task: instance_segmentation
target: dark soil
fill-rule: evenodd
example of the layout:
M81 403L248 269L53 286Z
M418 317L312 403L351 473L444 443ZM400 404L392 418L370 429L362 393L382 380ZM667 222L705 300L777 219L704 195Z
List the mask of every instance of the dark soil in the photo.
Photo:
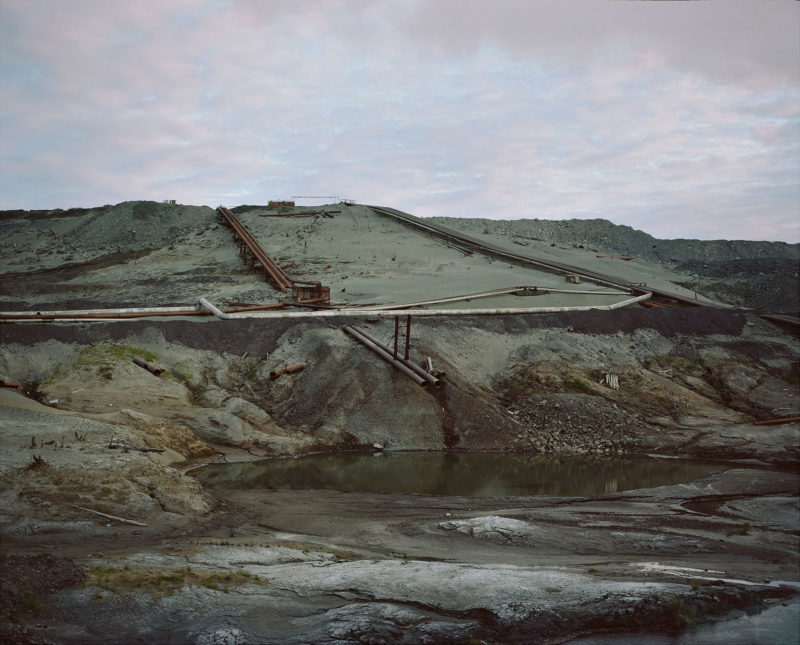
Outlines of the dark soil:
M68 587L80 584L86 577L86 572L69 558L46 554L33 556L0 555L0 616L2 616L3 628L0 632L0 642L21 642L9 636L23 636L7 624L24 622L26 618L40 609L46 600L47 595Z
M181 343L189 347L257 356L272 352L285 330L299 323L278 318L273 320L243 319L226 321L210 320L201 325L185 320L122 322L112 322L99 326L88 324L0 324L0 336L3 342L32 345L49 340L86 344L123 339L133 332L151 328L159 330L168 341ZM532 329L559 327L586 334L603 334L630 333L638 329L652 329L667 337L681 335L704 336L714 334L739 336L746 321L746 315L739 311L698 307L672 310L636 308L615 310L531 315L449 318L428 318L415 320L415 325L459 328L479 326L488 329L520 334ZM305 326L324 325L340 328L351 321L344 317L333 317L318 321L303 321Z

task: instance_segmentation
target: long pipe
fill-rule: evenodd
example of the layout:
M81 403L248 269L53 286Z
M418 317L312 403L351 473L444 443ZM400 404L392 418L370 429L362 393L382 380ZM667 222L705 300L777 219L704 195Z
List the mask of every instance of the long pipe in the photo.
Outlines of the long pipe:
M519 286L488 291L471 294L467 294L445 298L395 305L392 304L373 307L372 310L399 309L437 304L484 298L524 291L541 291L542 294L549 293L563 293L579 295L613 295L618 296L624 293L630 293L630 291L607 291L575 290L555 289L546 287L528 286Z
M200 298L199 302L220 318L225 319L263 318L292 318L343 317L389 317L410 315L427 317L438 316L495 315L533 314L589 311L610 311L634 304L650 298L652 294L648 292L640 296L631 298L609 305L574 306L519 308L473 309L434 310L422 309L383 310L367 309L330 309L307 312L248 312L232 314L215 313L220 310L215 307L204 298Z
M49 312L0 312L0 321L11 320L18 322L38 322L56 320L63 322L78 322L90 320L115 321L124 320L129 317L203 315L209 312L222 319L263 318L307 318L343 316L352 317L392 317L400 315L429 316L468 315L502 315L552 313L598 310L612 310L638 303L649 298L651 293L608 305L554 307L436 310L418 309L380 310L372 308L349 308L294 312L282 311L234 311L230 313L224 312L202 297L197 301L206 311L180 307L143 310L118 309Z
M182 307L144 308L81 310L63 311L25 312L0 312L0 320L36 321L67 320L118 320L149 317L191 316L207 316L213 313L207 309L190 308ZM299 306L323 302L324 298L316 298L297 301L290 303L277 303L265 305L255 305L229 308L223 311L228 314L233 313L279 309L289 306Z
M400 361L394 359L390 354L370 340L353 327L345 326L344 331L363 344L400 372L402 372L416 383L422 387L427 387L428 381L418 375Z
M397 360L402 363L407 367L412 370L431 384L437 387L441 386L442 384L441 380L426 371L411 361L407 359L398 358ZM388 353L388 348L379 341L361 329L352 327L354 329L363 336L381 348Z

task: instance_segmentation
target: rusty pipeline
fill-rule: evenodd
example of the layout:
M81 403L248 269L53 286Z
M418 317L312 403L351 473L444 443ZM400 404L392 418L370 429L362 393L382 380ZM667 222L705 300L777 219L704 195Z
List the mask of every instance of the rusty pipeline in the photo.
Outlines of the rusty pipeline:
M424 363L422 367L427 373L435 376L441 380L444 381L446 374L445 372L435 369L432 361L431 357L426 357Z
M408 368L401 360L395 360L389 352L368 338L358 329L347 326L342 329L356 340L370 349L385 361L423 388L428 386L428 381L419 375L412 369Z
M297 373L305 369L309 365L305 362L302 362L294 364L285 367L276 369L270 372L269 377L271 380L275 380L284 374L290 374Z
M138 358L134 358L133 363L147 370L156 376L160 376L165 370L154 365L142 359Z
M800 422L800 417L790 417L786 418L772 419L767 420L755 421L752 425L763 426L778 425L783 424Z
M439 388L442 384L442 380L429 373L422 368L411 361L407 358L392 358L412 371L417 375L428 383ZM385 352L391 356L390 350L379 341L365 332L357 328L353 328L357 332L376 345Z

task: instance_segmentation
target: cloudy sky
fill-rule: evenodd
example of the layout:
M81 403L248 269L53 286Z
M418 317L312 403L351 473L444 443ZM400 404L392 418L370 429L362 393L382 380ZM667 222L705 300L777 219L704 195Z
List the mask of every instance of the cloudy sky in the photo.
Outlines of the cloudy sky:
M134 199L176 199L184 204L233 205L304 196L331 196L399 208L414 214L497 218L604 218L660 236L800 241L800 2L628 2L503 0L0 0L0 208L44 208L100 205Z

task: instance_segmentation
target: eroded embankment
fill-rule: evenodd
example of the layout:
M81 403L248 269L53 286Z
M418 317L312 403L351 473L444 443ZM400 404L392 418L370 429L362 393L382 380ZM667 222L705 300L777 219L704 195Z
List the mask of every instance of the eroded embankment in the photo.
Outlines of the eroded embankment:
M126 409L155 418L181 423L205 441L263 449L275 454L378 443L394 449L462 449L572 451L613 451L634 449L642 441L651 448L688 444L687 433L701 434L715 426L749 424L752 420L794 416L798 411L798 342L764 322L739 312L700 308L670 311L628 310L535 316L416 320L412 330L412 360L431 357L437 369L447 373L447 385L440 390L419 388L341 332L345 319L300 322L243 320L196 323L178 320L92 325L9 325L4 328L3 371L61 410L97 414ZM168 371L160 379L132 366L130 360L137 353L158 363ZM274 368L299 362L309 365L304 371L275 380L268 378ZM368 325L371 335L390 343L391 322ZM669 439L673 430L682 438L676 442Z
M46 531L52 522L73 522L85 528L90 518L74 505L144 521L156 517L191 517L208 512L214 504L193 480L183 477L174 466L238 451L251 457L380 446L389 449L440 449L603 454L637 451L759 460L788 466L798 459L797 426L753 427L753 419L797 416L800 403L797 384L798 342L764 322L737 312L704 309L666 311L632 310L539 316L417 320L412 327L411 357L415 360L431 357L436 368L448 374L442 389L422 389L341 332L344 320L298 322L253 320L193 322L179 320L72 325L5 325L0 353L0 372L23 385L38 403L18 396L0 408L6 532ZM271 380L274 368L305 362L306 369ZM158 377L133 364L134 357L151 361L166 371ZM370 325L371 334L386 340L393 326L389 322Z
M1 467L4 548L23 558L58 544L60 553L80 562L89 582L47 598L14 596L15 620L51 625L49 636L68 642L100 642L111 633L89 625L111 625L121 640L148 639L208 643L224 638L265 642L350 642L364 638L440 642L466 638L539 640L607 630L674 629L713 614L783 598L792 592L762 582L792 579L796 558L796 476L751 470L680 486L595 498L468 498L304 492L206 491L182 470L224 452L229 459L381 444L385 447L604 454L642 450L676 454L701 453L796 465L798 425L757 428L753 418L798 414L798 341L755 317L735 312L701 309L673 311L631 310L542 316L419 320L412 324L411 358L430 357L449 382L438 392L417 386L341 332L346 321L146 321L77 325L4 325L0 374L24 384L36 401L7 391L0 406ZM271 380L272 369L301 361L306 369ZM386 341L393 329L391 322L369 325L371 334ZM158 376L132 363L139 357L166 370ZM680 575L642 568L651 563L679 568ZM680 567L712 570L710 582ZM610 388L605 375L615 375L620 389ZM748 584L720 582L716 578L744 579ZM20 561L2 563L13 571Z

